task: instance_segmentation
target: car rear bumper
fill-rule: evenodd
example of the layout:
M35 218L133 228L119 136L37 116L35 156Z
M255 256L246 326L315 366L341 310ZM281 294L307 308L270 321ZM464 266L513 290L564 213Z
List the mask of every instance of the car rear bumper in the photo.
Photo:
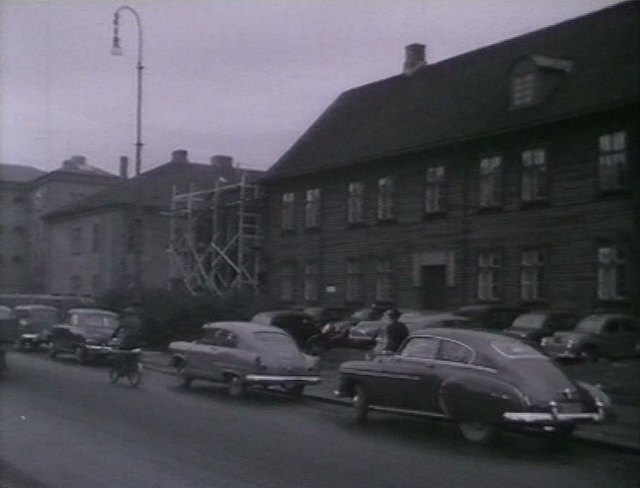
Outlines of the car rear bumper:
M113 350L113 348L109 346L89 345L85 345L84 347L88 355L93 356L106 356L110 354Z
M268 385L291 384L309 385L318 384L322 381L319 376L309 376L287 375L272 375L250 374L245 376L245 381L249 383Z

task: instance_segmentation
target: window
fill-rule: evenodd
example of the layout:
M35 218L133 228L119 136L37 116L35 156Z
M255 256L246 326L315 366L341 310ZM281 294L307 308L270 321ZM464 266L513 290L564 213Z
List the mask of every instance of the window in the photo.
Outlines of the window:
M522 253L521 260L521 299L529 301L544 298L544 276L544 254L539 250L527 250Z
M534 149L532 150L527 150L522 153L522 192L521 196L523 201L527 202L544 200L546 197L546 151L543 149Z
M72 294L79 295L81 291L82 285L82 276L78 275L73 275L71 276L70 277L70 286Z
M478 298L481 300L496 300L500 298L501 291L500 286L501 259L498 250L479 253L478 264Z
M427 169L426 178L425 205L425 212L429 214L436 213L444 211L445 183L445 171L444 166L435 166Z
M480 190L479 203L481 207L491 207L498 206L501 201L501 169L502 161L500 156L494 156L481 159L480 166Z
M281 270L281 291L280 296L281 300L286 301L294 301L294 284L295 272L294 265L289 263L284 265Z
M536 76L535 71L530 71L514 75L512 78L511 106L515 108L532 105L535 100Z
M318 263L312 262L314 263L307 263L305 266L304 297L306 301L310 301L314 302L319 300L319 283L320 285L319 267Z
M363 182L353 182L349 184L348 191L348 222L351 224L363 222L363 210L364 190L364 186Z
M375 296L376 300L385 301L391 300L391 276L392 272L390 259L385 258L381 258L376 261L376 283Z
M70 242L70 246L71 254L82 254L83 246L83 229L80 227L74 227L71 229Z
M295 197L294 193L284 193L282 196L282 217L281 226L282 230L293 230L294 226L294 213Z
M321 197L320 189L316 188L314 189L307 190L306 194L305 215L305 224L307 228L320 227Z
M98 275L94 274L93 274L91 278L91 286L93 295L98 295L100 291L101 287L100 286L100 280Z
M437 356L439 360L461 363L469 363L473 356L473 351L469 348L460 343L449 340L442 340Z
M599 188L604 191L618 190L624 187L627 174L627 149L626 132L621 131L613 133L606 134L599 137L599 155L598 172Z
M362 287L363 283L362 266L361 262L356 259L348 259L346 265L346 294L345 298L347 302L357 302L362 300Z
M623 248L612 246L603 246L598 249L598 298L602 300L619 300L625 298L625 290L624 285L625 279L626 257Z
M394 182L392 177L385 177L378 180L378 210L377 214L379 220L388 220L394 218Z
M415 337L408 340L408 341L400 353L401 356L423 359L435 359L438 349L439 343L439 339L428 337Z
M100 248L100 241L101 237L100 232L100 224L96 223L94 223L92 227L92 252L98 252Z

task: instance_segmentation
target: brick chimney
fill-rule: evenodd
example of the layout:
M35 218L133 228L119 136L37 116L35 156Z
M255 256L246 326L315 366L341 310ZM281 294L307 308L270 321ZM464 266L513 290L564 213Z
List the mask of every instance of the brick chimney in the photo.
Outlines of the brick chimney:
M63 169L67 169L71 170L78 169L83 166L86 166L86 157L78 155L73 155L71 159L63 161Z
M179 150L174 150L172 153L172 158L170 162L175 163L188 163L188 151L183 149L177 149Z
M403 75L410 76L417 70L427 64L426 61L425 50L426 48L424 44L415 43L405 46L405 61L403 67Z
M126 179L128 178L128 167L129 161L127 156L121 156L120 159L120 169L119 174L121 178Z

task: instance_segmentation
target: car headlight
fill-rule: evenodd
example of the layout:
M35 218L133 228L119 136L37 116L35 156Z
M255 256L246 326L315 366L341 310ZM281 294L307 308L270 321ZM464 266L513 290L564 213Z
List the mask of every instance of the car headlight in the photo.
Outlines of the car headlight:
M548 337L542 338L540 342L542 346L545 346L549 344L550 340L550 338Z

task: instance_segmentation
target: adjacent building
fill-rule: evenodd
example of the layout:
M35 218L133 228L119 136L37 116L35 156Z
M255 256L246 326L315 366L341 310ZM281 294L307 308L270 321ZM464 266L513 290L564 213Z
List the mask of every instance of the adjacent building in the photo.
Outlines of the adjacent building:
M601 307L639 308L638 249L638 198L639 2L625 3L429 65L423 44L408 45L402 73L342 93L267 173L264 183L268 199L269 223L266 234L266 253L270 299L275 304L365 305L375 300L391 300L410 308L447 309L474 302L547 306L584 312Z

